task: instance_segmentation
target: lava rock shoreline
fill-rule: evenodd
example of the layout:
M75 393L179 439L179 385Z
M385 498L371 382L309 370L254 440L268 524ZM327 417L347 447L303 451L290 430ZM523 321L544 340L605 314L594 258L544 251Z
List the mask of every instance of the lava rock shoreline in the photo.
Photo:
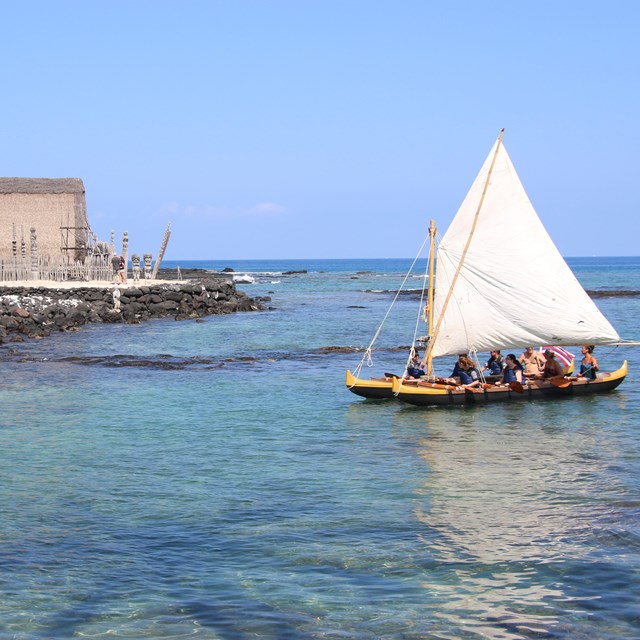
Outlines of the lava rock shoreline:
M196 280L147 284L142 279L139 283L120 284L118 288L120 296L114 296L115 286L111 284L88 286L80 282L75 286L56 287L30 286L13 286L9 283L0 283L0 343L10 341L22 341L25 337L34 338L45 337L56 331L72 331L83 325L91 323L137 323L151 319L172 317L181 320L211 315L263 310L261 298L252 299L243 292L237 290L235 283L226 276L219 276L199 274ZM172 277L160 271L160 278Z

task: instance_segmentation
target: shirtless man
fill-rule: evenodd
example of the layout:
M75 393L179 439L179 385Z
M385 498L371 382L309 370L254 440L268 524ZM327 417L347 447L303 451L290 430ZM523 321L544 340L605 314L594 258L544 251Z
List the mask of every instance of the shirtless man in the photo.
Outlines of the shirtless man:
M525 377L533 377L540 376L544 369L546 361L545 357L541 354L535 351L533 347L527 347L518 360L524 366L524 373Z

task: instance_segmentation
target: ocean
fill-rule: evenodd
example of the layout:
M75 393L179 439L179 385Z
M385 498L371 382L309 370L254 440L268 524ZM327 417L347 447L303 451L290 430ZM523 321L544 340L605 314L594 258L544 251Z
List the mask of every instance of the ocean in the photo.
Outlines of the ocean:
M20 640L77 638L266 639L623 639L640 638L640 390L638 384L639 347L596 348L601 368L611 370L630 360L629 378L612 394L574 399L446 409L418 408L392 401L365 401L345 389L345 370L354 368L378 328L411 261L370 260L172 261L162 266L231 269L249 296L270 296L264 312L212 316L199 321L156 320L137 325L90 325L75 332L0 346L0 638ZM401 296L383 326L367 376L402 369L416 328L417 296ZM640 258L575 258L567 260L586 290L640 290ZM640 294L618 297L594 299L624 339L640 341ZM421 288L417 275L406 286Z

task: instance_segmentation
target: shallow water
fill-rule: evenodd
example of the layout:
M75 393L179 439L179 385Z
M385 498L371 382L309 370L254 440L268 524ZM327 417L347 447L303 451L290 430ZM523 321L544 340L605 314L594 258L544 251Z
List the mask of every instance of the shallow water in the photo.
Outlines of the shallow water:
M597 397L444 410L360 400L344 388L344 371L357 365L360 355L323 347L366 347L390 303L392 290L400 283L407 261L204 263L254 274L255 284L239 285L251 295L273 293L270 312L206 318L203 322L154 321L137 326L92 326L43 340L0 347L3 384L0 389L0 637L23 639L80 637L241 639L246 638L640 638L640 477L638 348L597 349L602 368L615 368L628 357L631 375L616 393ZM586 288L638 289L640 259L575 259L569 262ZM402 368L405 354L392 348L411 343L417 300L407 296L385 326L371 372ZM596 302L626 339L640 340L636 322L640 298L600 298ZM308 269L306 274L281 275L293 269Z

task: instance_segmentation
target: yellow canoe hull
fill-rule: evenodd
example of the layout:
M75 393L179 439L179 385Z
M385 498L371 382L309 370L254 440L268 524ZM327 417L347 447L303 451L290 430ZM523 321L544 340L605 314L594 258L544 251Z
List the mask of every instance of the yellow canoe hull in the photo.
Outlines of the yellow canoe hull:
M394 397L392 387L392 383L393 379L389 377L364 379L356 378L350 371L346 371L346 386L351 392L362 397L372 399L390 399Z
M558 386L546 381L530 381L519 390L514 390L507 387L497 387L489 385L485 388L476 390L451 388L443 389L441 385L434 385L423 381L415 385L407 385L397 378L392 381L392 395L402 401L419 406L444 406L478 404L509 401L562 398L610 392L622 383L628 372L628 364L626 360L618 370L603 374L593 381L581 380L568 380L566 385Z

